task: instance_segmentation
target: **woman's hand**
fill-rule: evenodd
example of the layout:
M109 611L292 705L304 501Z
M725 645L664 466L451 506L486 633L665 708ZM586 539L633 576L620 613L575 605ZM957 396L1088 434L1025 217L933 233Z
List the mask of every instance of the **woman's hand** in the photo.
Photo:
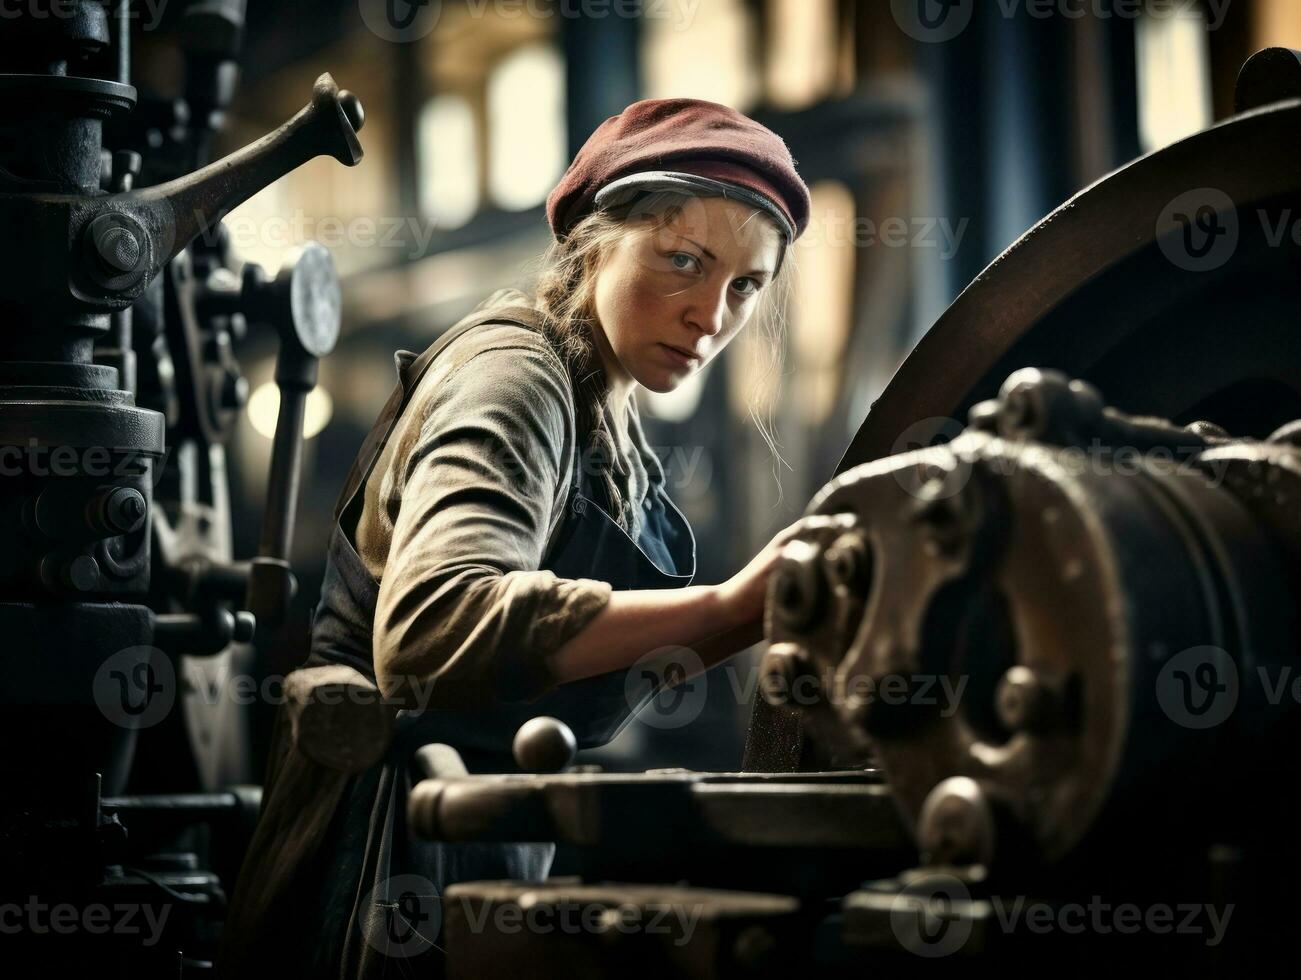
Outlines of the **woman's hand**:
M769 576L776 564L780 551L806 525L806 519L801 519L778 532L764 548L741 570L716 588L723 619L729 628L746 625L762 619L767 592Z
M802 520L778 533L744 569L722 584L655 590L614 590L604 608L549 657L549 666L557 683L566 683L630 666L650 652L668 645L694 648L700 661L697 667L688 667L690 676L763 639L763 613L768 577L782 548L810 521L828 521L826 516Z

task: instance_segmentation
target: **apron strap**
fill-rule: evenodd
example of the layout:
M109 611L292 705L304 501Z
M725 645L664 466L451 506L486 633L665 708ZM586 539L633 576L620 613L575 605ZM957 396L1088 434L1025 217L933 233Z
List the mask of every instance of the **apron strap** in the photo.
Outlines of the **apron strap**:
M455 339L474 327L487 323L509 323L542 332L544 328L544 314L532 307L513 306L498 308L475 314L449 328L418 357L406 350L398 350L394 355L398 382L353 462L336 503L334 513L336 522L347 537L346 526L359 502L359 494L372 473L392 432L424 375L436 357ZM581 446L574 445L574 465L569 488L569 499L574 500L581 487L582 461ZM563 526L563 522L552 535L547 547L549 552Z

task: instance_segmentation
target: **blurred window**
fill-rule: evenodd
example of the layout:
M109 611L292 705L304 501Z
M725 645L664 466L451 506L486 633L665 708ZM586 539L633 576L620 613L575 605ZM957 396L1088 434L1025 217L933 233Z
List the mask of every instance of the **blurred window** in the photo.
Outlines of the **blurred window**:
M487 103L489 142L489 194L494 203L507 210L522 210L541 203L565 170L567 163L564 70L564 59L551 43L537 43L520 47L501 59L487 80Z
M479 208L480 198L477 127L473 110L468 100L460 95L439 95L428 100L420 112L417 124L419 167L419 197L422 214L443 229L459 227L467 222Z
M841 50L837 32L835 0L768 0L769 36L764 61L768 99L774 105L786 110L806 107L831 95L837 89Z
M712 0L701 4L670 3L648 7L642 22L643 84L646 98L690 97L717 102L745 111L758 100L760 93L754 19L742 0ZM661 17L651 13L656 9L664 11Z
M1140 139L1144 152L1150 152L1207 128L1213 120L1207 24L1199 7L1177 3L1169 8L1156 8L1138 20L1136 33Z

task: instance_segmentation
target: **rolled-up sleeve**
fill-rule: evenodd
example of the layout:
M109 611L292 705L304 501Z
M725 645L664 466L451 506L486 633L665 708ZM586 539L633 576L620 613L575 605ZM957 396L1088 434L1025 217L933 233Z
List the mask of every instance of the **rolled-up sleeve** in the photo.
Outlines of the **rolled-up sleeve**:
M392 462L401 494L387 561L380 584L374 624L374 661L380 690L410 707L473 707L500 701L533 701L556 686L548 658L591 620L610 600L611 584L591 579L564 579L539 568L553 522L557 497L568 478L568 456L574 439L572 392L559 361L547 351L525 345L480 350L441 379L420 404L419 434L410 450Z

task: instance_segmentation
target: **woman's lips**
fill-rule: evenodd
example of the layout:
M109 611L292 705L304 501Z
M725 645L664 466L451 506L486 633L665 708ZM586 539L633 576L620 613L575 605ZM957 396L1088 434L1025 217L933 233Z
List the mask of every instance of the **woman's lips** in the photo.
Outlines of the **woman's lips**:
M677 349L666 344L659 344L667 353L668 357L681 366L688 367L694 366L698 364L700 360L697 356L690 356Z

